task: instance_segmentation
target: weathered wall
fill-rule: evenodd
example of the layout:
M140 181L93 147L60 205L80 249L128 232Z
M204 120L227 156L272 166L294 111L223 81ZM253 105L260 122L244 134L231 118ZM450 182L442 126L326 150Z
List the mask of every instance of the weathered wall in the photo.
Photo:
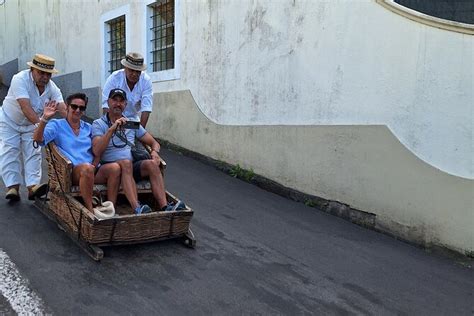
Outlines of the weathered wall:
M0 38L2 45L0 45L0 64L18 58L20 70L27 68L26 62L30 60L35 53L42 53L56 58L56 67L61 74L83 71L82 76L83 86L87 88L100 86L102 74L100 73L101 67L102 45L100 35L100 16L105 12L131 2L126 0L76 1L72 0L62 1L55 0L51 1L35 0L24 1L16 0L7 0L0 8ZM132 23L130 27L137 31L140 26L142 7L141 3L136 1L131 4ZM141 47L143 39L139 36L134 36L132 42L133 46L129 49Z
M32 0L28 1L8 0L0 8L0 16L5 17L0 20L0 53L0 64L18 58L18 69L22 70L28 67L26 62L31 60L35 53L40 53L48 55L56 59L56 67L60 72L53 76L53 80L62 90L64 97L73 92L84 91L88 93L90 103L86 114L92 117L99 117L100 88L101 42L99 36L99 18L103 11L107 11L109 7L125 4L129 1L57 1L48 1ZM137 13L141 6L137 2ZM11 76L5 79L9 83ZM142 45L139 39L137 46Z
M209 1L181 1L179 40L182 46L180 79L156 83L155 91L191 90L204 114L217 123L232 125L321 125L346 124L350 125L385 124L406 147L425 162L447 173L470 179L474 178L472 126L472 112L474 60L473 36L448 31L420 24L393 13L373 1L277 1ZM140 50L144 45L143 3L136 1L30 1L8 0L0 9L5 18L3 24L5 44L5 62L18 57L21 69L35 52L43 52L57 58L57 67L63 74L83 70L83 87L101 86L103 46L100 35L100 16L128 4L130 8L128 50ZM80 13L81 19L73 18ZM14 34L29 34L18 37Z
M18 18L19 14L18 1L13 1L7 5L7 4L0 5L0 64L4 64L17 58L19 54L19 40L18 36L19 32L19 20Z
M472 118L474 47L474 36L442 30L417 23L395 14L372 1L280 1L277 6L271 1L242 2L234 1L200 1L183 7L182 55L181 80L155 84L156 91L171 91L189 88L204 114L216 123L232 125L322 125L347 124L352 125L385 124L406 147L427 163L445 172L470 179L474 177L473 163Z

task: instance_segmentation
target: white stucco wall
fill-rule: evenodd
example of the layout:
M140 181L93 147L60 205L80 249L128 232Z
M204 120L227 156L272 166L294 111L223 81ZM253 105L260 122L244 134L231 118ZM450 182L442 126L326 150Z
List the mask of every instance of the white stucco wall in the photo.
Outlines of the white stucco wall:
M216 123L232 125L351 125L386 124L405 146L425 162L449 174L474 179L472 123L474 56L474 36L443 30L418 23L393 13L372 0L306 1L261 0L257 1L226 0L222 1L180 1L178 39L181 46L180 79L155 83L155 92L190 89L203 113ZM127 51L145 48L144 11L145 2L120 0L90 1L31 1L8 0L0 8L0 15L4 16L0 25L3 63L19 56L20 68L37 52L48 54L57 59L57 68L65 74L83 69L83 84L85 88L103 84L103 49L101 17L124 6L129 6ZM29 34L20 38L19 45L16 34Z
M18 58L20 70L27 68L26 62L31 60L35 53L42 53L56 58L56 67L62 74L82 71L83 84L84 88L101 86L102 70L103 44L101 33L101 16L124 6L129 6L128 14L130 18L128 28L130 35L127 41L127 50L141 50L144 31L141 30L143 5L140 1L112 0L91 1L72 0L54 1L32 0L25 1L15 0L6 0L4 5L0 6L0 64ZM130 34L140 34L134 37Z
M423 25L395 14L372 1L270 1L231 1L213 2L197 1L183 6L184 28L181 34L183 44L181 80L155 84L156 91L171 91L189 88L204 114L216 123L234 125L347 125L386 124L405 146L425 162L449 174L472 179L474 175L473 164L472 114L473 98L474 37Z
M15 1L8 5L8 6L4 3L0 5L0 64L2 64L17 58L19 54L18 36L14 36L13 34L19 34L19 20L11 17L18 17L19 13L18 3Z

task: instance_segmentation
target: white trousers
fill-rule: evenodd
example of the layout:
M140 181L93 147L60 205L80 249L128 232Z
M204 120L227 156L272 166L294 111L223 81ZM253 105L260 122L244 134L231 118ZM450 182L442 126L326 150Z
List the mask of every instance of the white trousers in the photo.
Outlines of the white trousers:
M41 152L41 148L33 148L33 138L34 125L22 126L16 124L4 116L3 108L0 108L0 170L4 183L6 187L25 184L29 186L40 183L42 173L41 166L42 159ZM22 178L22 171L23 171L25 179Z

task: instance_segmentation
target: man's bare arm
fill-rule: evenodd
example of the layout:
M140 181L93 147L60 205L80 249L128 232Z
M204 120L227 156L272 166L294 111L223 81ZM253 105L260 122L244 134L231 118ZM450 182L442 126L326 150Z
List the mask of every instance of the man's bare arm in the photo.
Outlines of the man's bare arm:
M107 130L105 134L101 136L95 136L93 139L92 145L92 149L94 156L99 157L101 157L107 146L109 142L112 137L114 132L117 128L119 126L123 125L126 120L125 118L121 118L117 120L107 129Z
M39 122L39 118L38 116L31 106L30 101L29 99L25 98L19 98L17 100L23 113L28 120L32 123L35 124Z
M139 139L142 143L147 145L150 146L153 151L159 152L160 150L160 145L154 138L151 134L147 132L146 134L145 134Z
M140 121L141 125L145 128L149 118L150 112L146 111L142 112L141 111L141 116Z
M62 117L66 117L67 115L67 107L65 103L63 102L61 102L57 104L57 111L61 116Z

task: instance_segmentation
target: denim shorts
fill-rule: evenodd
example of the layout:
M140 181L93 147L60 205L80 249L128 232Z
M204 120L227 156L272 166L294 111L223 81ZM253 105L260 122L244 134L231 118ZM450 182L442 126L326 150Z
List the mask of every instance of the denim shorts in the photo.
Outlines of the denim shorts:
M133 176L136 182L140 181L140 180L144 179L141 175L141 171L140 171L143 160L139 160L141 161L137 161L133 162Z

